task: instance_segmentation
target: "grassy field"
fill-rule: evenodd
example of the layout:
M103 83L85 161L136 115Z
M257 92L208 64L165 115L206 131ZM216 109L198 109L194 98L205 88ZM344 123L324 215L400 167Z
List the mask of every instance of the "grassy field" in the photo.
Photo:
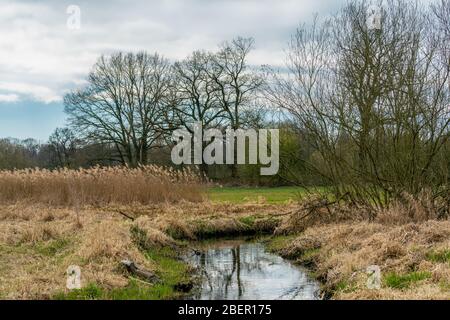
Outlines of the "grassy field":
M415 202L380 212L378 218L370 223L356 218L358 212L351 208L335 219L327 219L329 211L319 211L316 219L304 219L301 196L306 195L306 190L294 187L271 188L217 187L207 189L189 175L178 176L172 172L162 172L148 167L138 171L129 169L48 172L42 171L0 172L0 298L9 299L175 299L184 297L186 289L192 284L194 272L178 258L198 242L215 237L270 235L268 247L280 255L307 266L323 284L323 291L327 297L337 299L431 299L450 298L450 228L449 221L439 221L425 213L420 204ZM148 283L120 267L122 260L130 260L158 277L158 282ZM367 265L379 265L383 273L382 290L372 291L366 289ZM71 264L81 267L83 289L71 292L66 289L66 270ZM93 190L98 196L93 197L85 190ZM138 191L144 183L147 189Z
M253 202L263 202L271 204L279 204L299 199L300 196L305 194L305 189L298 187L289 187L267 188L241 187L214 187L209 189L207 193L210 200L214 202L230 202L235 204L239 204Z

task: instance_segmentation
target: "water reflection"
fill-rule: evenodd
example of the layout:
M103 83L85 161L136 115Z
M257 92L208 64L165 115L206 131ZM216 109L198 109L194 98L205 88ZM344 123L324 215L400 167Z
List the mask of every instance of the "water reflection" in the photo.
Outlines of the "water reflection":
M201 287L192 298L197 300L236 299L281 299L285 300L304 299L317 299L319 287L316 281L312 280L303 270L278 256L267 252L261 243L244 243L233 241L222 241L209 247L200 254L188 257L189 261L199 268L203 274Z

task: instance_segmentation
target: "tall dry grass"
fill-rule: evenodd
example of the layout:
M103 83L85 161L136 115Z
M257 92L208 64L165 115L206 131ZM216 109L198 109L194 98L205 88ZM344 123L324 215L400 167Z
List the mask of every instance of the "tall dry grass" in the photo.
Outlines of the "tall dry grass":
M0 204L11 204L24 202L29 203L41 203L51 205L66 205L70 206L116 204L146 204L166 202L174 203L183 200L196 202L202 200L202 192L201 182L198 175L191 169L177 170L155 166L142 166L137 168L113 167L72 170L66 169L55 170L35 169L8 171L0 171Z
M403 225L411 223L421 223L432 220L446 220L450 218L450 194L444 193L437 197L432 195L431 191L427 190L423 190L416 197L405 192L397 199L391 202L388 206L381 208L374 208L371 206L342 202L331 202L326 198L321 195L313 195L303 199L298 208L291 212L288 216L277 229L276 233L281 234L298 233L303 231L310 227L336 223L355 222L374 222L386 225Z
M312 268L316 277L324 283L322 289L334 299L449 299L450 263L429 258L432 253L446 253L450 248L450 221L430 221L400 225L389 225L372 222L348 222L326 225L317 225L309 228L291 240L287 240L286 244L278 250L281 255L293 259ZM383 281L379 290L367 289L367 283L368 273L366 268L371 265L380 266L383 278L388 274L407 275L413 273L424 273L429 275L425 280L418 282L413 282L401 288L392 287Z

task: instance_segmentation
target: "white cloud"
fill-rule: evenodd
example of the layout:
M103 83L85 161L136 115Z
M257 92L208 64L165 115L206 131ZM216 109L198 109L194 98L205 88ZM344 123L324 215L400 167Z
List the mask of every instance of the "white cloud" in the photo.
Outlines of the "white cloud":
M19 96L15 94L0 94L0 102L15 102L19 101Z
M238 35L255 37L256 49L250 57L251 63L281 65L285 59L283 51L291 35L299 23L311 20L314 13L325 15L333 12L345 2L332 0L207 0L137 0L132 2L123 0L99 1L78 0L74 1L81 9L81 30L68 30L66 23L69 16L66 12L67 7L75 3L68 0L46 0L37 2L30 0L0 0L0 78L3 95L18 95L20 100L26 96L45 103L60 101L65 92L84 82L90 68L100 54L119 50L126 51L146 50L150 52L158 51L170 59L181 59L196 49L214 49L220 43Z
M314 11L323 10L323 6L334 4L334 0L322 0L314 2L303 0L253 0L239 1L235 0L221 1L182 0L136 1L112 0L107 3L82 0L76 1L81 10L81 29L76 31L67 29L66 21L69 16L66 11L68 5L73 4L66 1L46 0L41 2L0 0L0 68L1 80L0 89L21 98L30 98L47 103L61 100L64 93L83 82L90 68L100 54L119 50L126 51L146 50L150 52L158 51L170 59L181 59L196 49L213 49L220 43L239 35L255 37L257 49L251 57L254 64L264 64L279 63L282 59L280 53L290 34L301 19L309 19Z
M62 97L55 92L51 89L45 86L43 86L26 83L0 82L0 90L8 92L13 92L13 94L5 94L4 97L9 97L9 99L15 99L12 101L18 101L19 99L18 94L31 98L35 100L44 102L45 103L49 103L61 101Z

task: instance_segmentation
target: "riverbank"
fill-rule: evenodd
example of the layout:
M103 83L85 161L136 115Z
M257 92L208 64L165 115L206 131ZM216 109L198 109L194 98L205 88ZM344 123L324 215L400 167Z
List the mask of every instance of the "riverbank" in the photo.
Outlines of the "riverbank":
M219 204L209 202L197 203L184 202L174 205L165 204L150 206L123 206L71 208L54 208L42 205L13 205L0 207L0 297L4 299L173 299L180 298L190 286L192 270L180 260L180 254L188 248L188 242L212 237L225 236L254 235L260 233L272 233L281 220L281 216L290 209L292 205L286 205L282 208L268 204L245 204L241 205ZM159 281L149 283L121 269L121 260L131 260L145 270L154 274ZM66 289L66 271L69 265L78 265L81 269L82 290L70 292Z
M398 226L375 223L356 222L331 224L322 226L310 227L301 234L275 237L268 241L268 245L271 250L308 268L314 277L323 284L322 290L325 299L450 299L450 221L427 221L420 223L412 223ZM380 289L369 289L367 283L369 276L367 268L372 265L379 266L381 273Z

